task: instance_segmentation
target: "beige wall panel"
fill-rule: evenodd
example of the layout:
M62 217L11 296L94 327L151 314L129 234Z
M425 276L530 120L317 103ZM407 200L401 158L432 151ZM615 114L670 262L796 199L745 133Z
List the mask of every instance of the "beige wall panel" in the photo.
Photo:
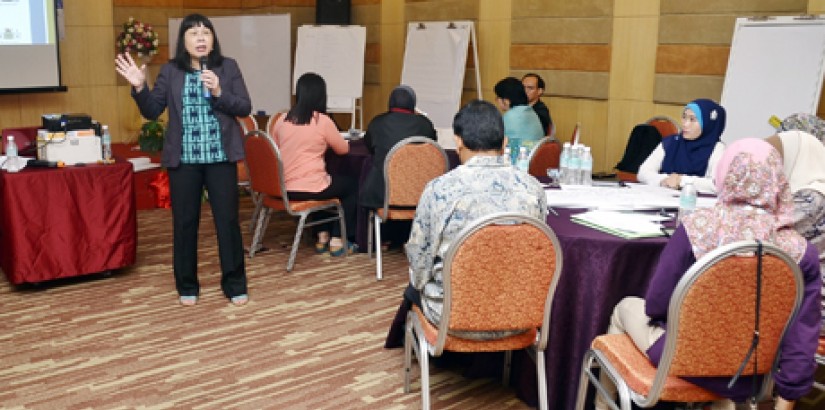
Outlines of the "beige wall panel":
M702 13L733 13L741 15L749 15L771 13L804 13L807 5L807 0L744 0L728 1L706 0L661 0L661 6L662 14L696 14L700 9Z
M610 70L610 99L649 101L653 94L654 79L653 75L655 68L658 25L658 17L637 17L633 18L616 18L614 24Z
M718 44L727 45L731 43L733 31L735 24L736 15L664 15L660 17L659 44Z
M483 21L477 28L479 63L479 69L482 82L482 89L487 88L492 89L496 82L510 74L509 47L510 20L495 21ZM464 88L476 89L475 70L468 70L465 76ZM469 63L473 58L472 51L469 51L467 57Z
M113 6L111 0L86 0L82 1L64 1L64 20L66 26L107 26L111 24Z
M581 123L580 141L586 145L591 146L594 159L594 171L598 172L606 169L605 155L606 149L607 109L607 102L588 99L566 98L545 98L544 101L550 106L552 119L557 128L556 135L562 142L569 141L575 126L577 122Z
M456 20L474 20L478 18L479 12L478 0L435 0L429 1L406 3L405 14L406 21L433 21Z
M619 1L615 2L613 13L613 17L658 17L660 9L659 5L660 1L658 0L636 0L632 1Z
M145 7L172 7L179 8L183 7L183 0L113 0L113 4L115 8L120 7L140 6Z
M384 93L379 85L365 85L363 92L364 100L364 114L363 116L364 124L362 128L365 129L372 119L377 115L388 110L387 105L389 93Z
M650 118L656 115L654 104L649 101L627 101L611 100L608 109L608 121L609 127L606 131L605 150L604 154L605 166L604 171L611 171L614 165L620 161L624 153L630 133L636 125L644 122Z
M131 96L131 88L127 86L118 86L116 89L116 104L113 104L118 111L119 117L116 126L112 126L113 139L116 138L120 142L128 142L137 141L137 136L141 126L145 120L140 114L135 102Z
M379 64L365 64L364 69L364 81L365 85L368 84L380 84L381 76L381 69Z
M656 72L664 74L682 74L705 75L713 75L724 76L727 68L730 51L730 47L722 45L660 45L656 54Z
M66 35L66 39L60 43L62 80L64 84L69 86L110 85L115 85L116 81L114 69L115 48L110 26L76 26Z
M183 10L175 8L156 8L134 7L116 7L113 11L113 21L115 29L119 32L121 25L127 21L129 17L134 17L138 20L144 23L159 27L168 27L168 19L171 17L183 17Z
M610 70L611 46L606 44L575 44L571 45L561 44L538 44L534 45L522 44L515 44L510 47L510 66L518 69L529 67L536 69L553 69L558 70L606 72Z
M380 5L364 5L360 6L353 6L351 9L351 20L353 24L370 26L371 25L378 25L382 22L380 20L381 18Z
M7 95L0 95L0 129L26 126L35 124L26 124L22 121L20 108L22 103L21 95L11 94Z
M576 1L558 0L513 0L513 18L542 16L545 17L571 17L610 16L613 12L613 0L580 0Z
M544 95L546 100L548 96L583 98L604 99L608 99L609 83L609 73L547 70L512 70L510 75L520 78L525 74L529 72L533 72L539 74L545 81L546 87Z
M654 115L658 115L667 116L674 119L681 124L681 119L682 113L684 109L685 104L654 104Z
M26 125L36 125L41 124L41 115L47 113L81 112L71 107L68 103L70 94L82 94L83 92L80 88L76 88L64 93L49 93L25 95L21 96L21 104L20 108L21 116L21 121Z
M512 34L512 44L610 44L612 29L612 19L608 17L588 18L555 18L538 17L526 19L514 19Z
M825 14L825 0L808 0L807 14Z
M654 92L653 101L660 103L683 104L697 98L707 98L712 99L718 102L720 100L724 79L723 77L709 76L669 75L657 74Z

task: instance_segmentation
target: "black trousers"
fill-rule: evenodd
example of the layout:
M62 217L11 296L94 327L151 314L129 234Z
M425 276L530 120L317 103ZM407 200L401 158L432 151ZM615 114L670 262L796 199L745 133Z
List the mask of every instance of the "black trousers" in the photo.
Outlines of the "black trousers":
M184 164L168 170L170 182L170 191L174 230L174 273L177 291L182 296L198 296L200 291L197 273L197 254L198 234L201 211L203 187L206 187L216 229L221 270L221 288L225 296L229 298L247 293L247 281L245 271L243 246L238 214L239 202L237 182L237 167L235 163L223 162L214 164Z
M336 198L340 200L345 216L345 226L347 231L348 241L355 242L356 232L357 227L356 220L356 212L358 196L358 188L357 181L351 177L338 175L332 175L330 184L324 191L316 192L288 191L288 198L292 200L316 200ZM332 237L340 237L340 228L338 223L335 222L329 227L323 229L330 229Z

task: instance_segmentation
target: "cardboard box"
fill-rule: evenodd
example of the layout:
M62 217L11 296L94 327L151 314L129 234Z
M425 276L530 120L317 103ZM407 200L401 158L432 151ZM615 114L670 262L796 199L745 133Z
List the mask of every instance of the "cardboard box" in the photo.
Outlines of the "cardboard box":
M60 132L50 132L42 129L38 131L37 143L38 151L38 158L42 160L53 161L61 161L68 165L73 165L79 163L96 163L102 160L102 150L100 137L95 136L93 130L86 130L70 131L66 133Z

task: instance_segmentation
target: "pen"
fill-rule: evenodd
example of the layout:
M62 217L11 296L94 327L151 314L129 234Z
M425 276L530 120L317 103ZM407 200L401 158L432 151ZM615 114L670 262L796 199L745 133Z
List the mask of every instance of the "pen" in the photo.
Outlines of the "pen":
M548 209L553 215L558 217L559 216L557 212L556 212L554 208L548 206Z

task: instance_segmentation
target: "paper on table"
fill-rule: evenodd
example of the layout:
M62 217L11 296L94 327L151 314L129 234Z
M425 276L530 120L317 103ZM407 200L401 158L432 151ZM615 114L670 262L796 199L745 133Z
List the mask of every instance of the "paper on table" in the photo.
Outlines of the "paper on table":
M133 172L137 172L150 169L158 168L162 165L156 163L152 163L150 157L137 157L135 158L129 158L128 161L132 164L133 168Z
M663 236L662 226L659 222L663 220L662 216L636 213L596 210L586 212L572 216L571 220L580 224L612 234L624 238L637 238Z
M559 190L545 190L548 206L560 208L583 208L609 210L643 210L676 209L679 205L679 191L662 187L640 184L627 184L623 187L617 184L612 186L597 186L565 185ZM700 196L697 200L697 207L708 207L713 205L717 199L710 197L704 197Z

